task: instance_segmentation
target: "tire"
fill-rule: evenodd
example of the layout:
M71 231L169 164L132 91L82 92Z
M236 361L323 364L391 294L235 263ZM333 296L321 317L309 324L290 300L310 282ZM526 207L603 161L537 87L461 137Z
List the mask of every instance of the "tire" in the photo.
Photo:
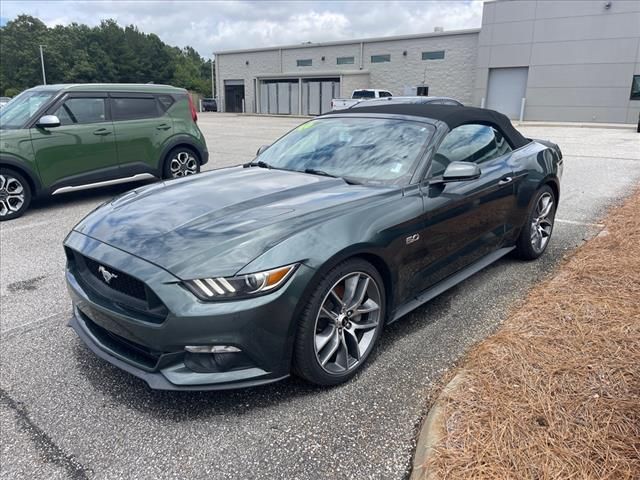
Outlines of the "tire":
M24 214L29 207L32 199L32 191L29 183L23 175L14 170L2 167L0 169L0 221L5 221L20 217Z
M542 255L548 246L553 230L556 210L557 206L556 199L554 192L548 185L544 185L536 194L525 223L516 242L516 255L523 260L532 260L536 259ZM552 202L550 206L545 203L544 199L548 199ZM544 203L547 207L542 207Z
M319 281L302 312L294 349L293 370L296 375L312 383L324 386L329 386L342 383L352 378L365 362L373 349L384 325L386 309L384 284L377 270L369 263L361 259L353 258L334 267ZM357 310L363 310L362 314L357 314Z
M180 178L189 175L195 174L200 172L200 159L198 154L191 148L184 146L179 146L170 151L165 158L163 166L163 178L166 179Z

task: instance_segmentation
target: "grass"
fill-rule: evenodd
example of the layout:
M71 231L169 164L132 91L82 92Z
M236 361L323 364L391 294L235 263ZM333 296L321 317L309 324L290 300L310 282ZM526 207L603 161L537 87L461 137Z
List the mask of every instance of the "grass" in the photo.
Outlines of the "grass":
M430 478L451 479L640 479L640 195L639 191L623 205L612 210L605 222L606 231L577 250L561 267L555 276L532 290L525 301L514 310L499 332L477 345L462 364L463 378L461 383L443 398L445 436L436 446L427 466Z

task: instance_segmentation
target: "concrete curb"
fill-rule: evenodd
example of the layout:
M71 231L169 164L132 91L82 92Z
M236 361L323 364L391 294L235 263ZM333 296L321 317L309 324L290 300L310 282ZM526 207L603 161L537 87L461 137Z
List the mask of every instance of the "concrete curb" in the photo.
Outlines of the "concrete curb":
M427 465L431 457L434 453L434 447L446 436L446 418L444 414L445 398L454 391L465 378L465 371L461 371L456 374L442 390L434 402L420 429L416 450L414 456L410 480L435 480L435 475L427 470Z

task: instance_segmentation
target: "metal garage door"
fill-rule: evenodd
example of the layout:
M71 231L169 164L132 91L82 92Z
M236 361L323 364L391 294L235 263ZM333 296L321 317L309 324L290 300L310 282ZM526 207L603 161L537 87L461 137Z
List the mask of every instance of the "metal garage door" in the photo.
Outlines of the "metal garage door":
M302 84L302 113L305 115L318 115L327 112L331 110L331 100L340 96L340 78L319 78L317 79L303 79Z
M268 80L260 82L260 113L277 114L298 114L298 79L287 79L282 81L272 80Z
M518 67L516 68L495 68L489 70L489 75L487 101L487 108L499 111L512 119L519 119L520 113L521 103L526 94L526 89L528 73L528 67Z

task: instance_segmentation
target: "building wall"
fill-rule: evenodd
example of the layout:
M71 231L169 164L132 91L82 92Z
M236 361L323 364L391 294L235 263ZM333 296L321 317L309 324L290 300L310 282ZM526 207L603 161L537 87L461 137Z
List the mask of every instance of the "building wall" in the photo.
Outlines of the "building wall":
M484 3L482 28L479 35L475 86L473 94L473 103L479 105L486 96L489 68L529 66L526 94L525 120L581 121L636 123L640 109L640 100L629 100L633 74L640 74L640 0L612 0L607 10L605 1L581 0L548 1L542 0L504 0Z
M220 53L216 55L219 104L224 108L224 79L243 79L245 83L245 103L247 111L254 112L255 99L254 78L286 73L291 77L309 77L322 74L345 75L341 87L341 96L349 96L354 88L373 88L388 89L395 95L404 95L406 87L414 87L425 82L429 87L429 95L448 96L458 99L464 103L470 103L475 73L478 31L459 33L444 33L430 34L417 38L371 41L363 41L362 71L369 75L351 75L361 67L361 42L335 45L290 47L281 49ZM422 60L422 52L445 50L445 58L441 60ZM391 62L371 63L371 55L391 54ZM336 58L354 56L354 64L336 64ZM312 59L312 66L298 67L297 60Z

